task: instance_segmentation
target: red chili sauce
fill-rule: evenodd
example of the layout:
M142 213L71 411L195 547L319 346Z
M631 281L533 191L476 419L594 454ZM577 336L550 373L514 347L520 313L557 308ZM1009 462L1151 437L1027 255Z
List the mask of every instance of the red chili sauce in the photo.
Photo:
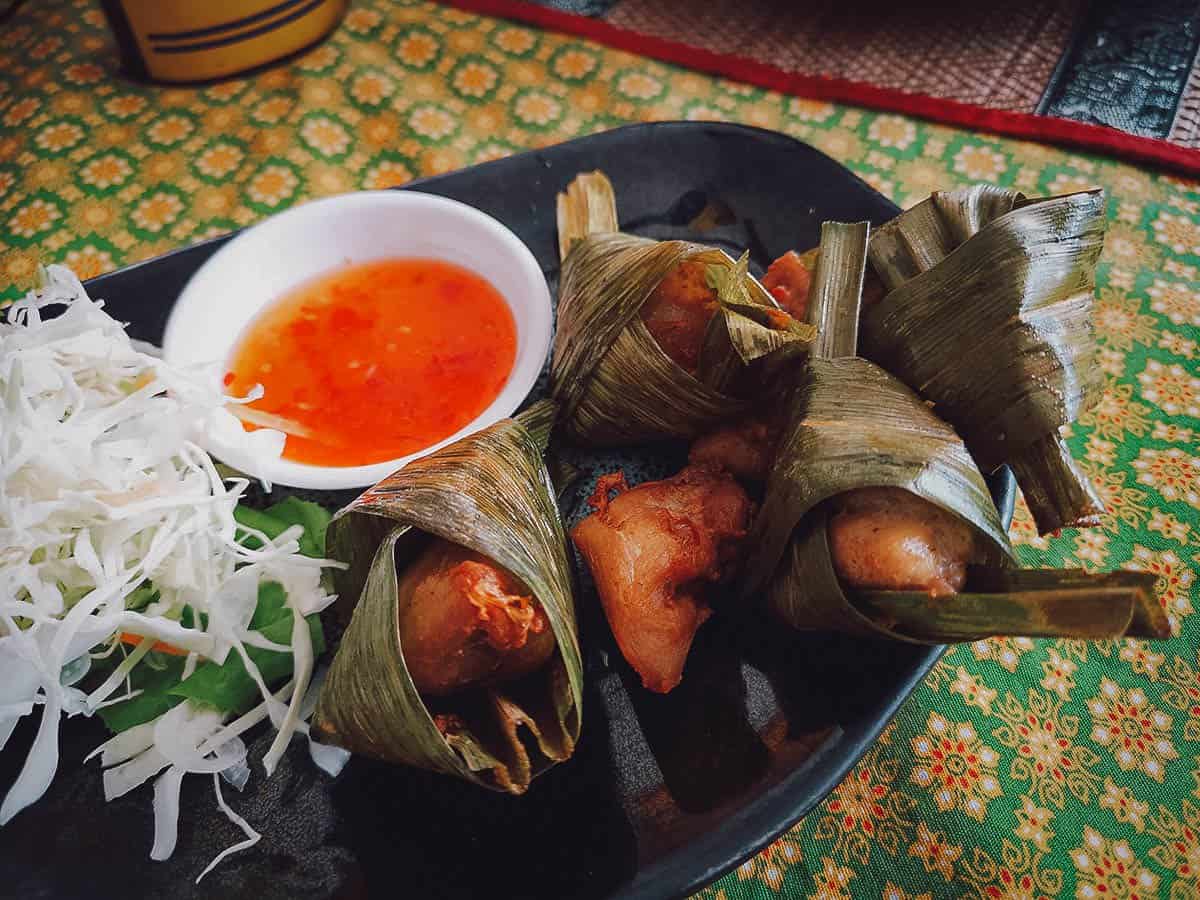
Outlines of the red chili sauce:
M420 450L459 431L487 408L503 388L514 365L517 343L516 327L510 308L500 293L486 280L461 266L429 259L393 259L344 268L301 285L270 305L251 322L235 347L225 383L229 395L242 396L261 383L265 395L251 407L300 426L306 437L289 434L282 456L296 462L329 466L356 466L391 460Z

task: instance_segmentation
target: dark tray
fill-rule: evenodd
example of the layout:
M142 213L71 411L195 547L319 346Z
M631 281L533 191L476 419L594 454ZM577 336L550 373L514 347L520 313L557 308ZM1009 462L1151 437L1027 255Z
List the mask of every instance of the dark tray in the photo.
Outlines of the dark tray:
M336 781L315 770L298 740L274 778L265 781L258 766L244 794L225 788L229 803L265 835L257 847L228 860L197 887L192 881L214 855L241 836L216 809L209 778L185 780L178 850L167 863L149 861L153 817L148 786L106 805L98 765L80 766L81 758L105 737L99 722L81 720L63 725L60 771L46 797L0 831L0 884L19 897L328 897L672 897L696 890L754 854L808 812L842 779L938 658L942 649L774 629L756 610L728 611L701 630L681 686L665 698L643 690L616 651L593 596L580 595L587 673L583 738L574 759L539 778L521 799L493 794L450 779L355 758ZM557 279L554 196L579 171L601 168L613 178L625 230L656 237L694 237L735 251L748 249L758 270L787 249L814 246L822 219L887 221L898 209L841 166L804 144L776 133L725 124L659 123L633 126L414 183L411 187L468 202L507 224L529 245L553 285ZM190 276L227 238L219 238L93 280L88 287L137 338L158 341L171 305ZM0 790L14 778L34 731L27 717L0 762ZM996 494L1006 516L1011 514L1012 481L999 480ZM590 460L595 467L629 462L628 454ZM642 466L669 467L670 449ZM267 736L251 742L252 758L262 756Z

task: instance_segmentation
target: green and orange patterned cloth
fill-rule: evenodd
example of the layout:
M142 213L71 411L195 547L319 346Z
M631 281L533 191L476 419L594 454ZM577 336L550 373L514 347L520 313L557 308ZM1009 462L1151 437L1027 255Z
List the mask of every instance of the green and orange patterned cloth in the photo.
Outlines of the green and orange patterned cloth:
M1023 506L1013 531L1021 557L1029 565L1138 568L1160 573L1160 598L1182 635L1170 643L999 640L957 647L947 654L851 776L794 830L703 893L708 898L791 897L1199 897L1200 885L1200 615L1195 615L1200 532L1200 184L1047 147L978 136L903 118L773 94L548 33L411 0L356 2L333 39L292 63L241 80L200 88L158 88L129 84L114 73L114 54L97 3L49 0L26 5L0 33L0 300L19 296L41 262L66 262L85 278L247 224L312 196L390 185L634 121L678 118L731 120L780 130L818 146L904 206L939 188L983 180L1046 195L1100 185L1109 191L1110 228L1098 274L1097 323L1107 390L1101 403L1074 427L1069 442L1107 501L1108 513L1101 527L1038 538Z

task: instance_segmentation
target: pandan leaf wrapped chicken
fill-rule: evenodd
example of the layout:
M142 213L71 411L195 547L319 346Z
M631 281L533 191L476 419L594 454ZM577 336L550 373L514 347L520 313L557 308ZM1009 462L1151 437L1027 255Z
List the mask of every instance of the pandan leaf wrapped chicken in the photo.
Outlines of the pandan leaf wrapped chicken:
M670 438L688 439L743 411L755 372L805 354L814 334L812 328L789 316L748 271L746 257L736 261L721 250L685 241L658 241L619 233L613 188L602 172L579 175L558 199L559 246L563 261L551 375L553 396L560 402L566 432L579 444L613 446Z
M327 535L332 553L350 564L337 583L339 595L356 606L319 697L313 720L313 737L365 755L454 775L493 789L521 794L539 772L572 756L581 724L582 670L565 537L542 455L554 420L554 404L544 400L517 417L503 421L411 463L367 491L335 516Z
M749 551L742 583L744 597L762 594L777 617L797 628L835 630L920 642L968 641L996 635L1098 637L1168 637L1166 618L1153 596L1154 577L1140 573L1089 574L1075 571L1018 571L1006 534L981 473L960 437L914 391L877 365L855 355L868 226L825 223L810 297L809 318L820 335L803 374L785 401L785 418L766 482L763 505L747 542Z
M870 262L887 289L886 297L863 310L861 354L892 372L926 399L958 430L982 470L988 473L1006 462L1014 473L1041 534L1064 526L1097 524L1104 507L1073 459L1059 431L1098 401L1101 387L1092 322L1094 272L1105 230L1104 194L1098 190L1029 201L1017 192L978 185L968 189L937 193L880 228L870 242Z

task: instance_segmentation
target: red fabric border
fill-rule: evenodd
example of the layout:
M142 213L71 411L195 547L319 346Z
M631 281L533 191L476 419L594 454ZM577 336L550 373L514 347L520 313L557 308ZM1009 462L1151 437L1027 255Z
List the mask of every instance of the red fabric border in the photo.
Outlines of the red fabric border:
M867 83L790 73L745 57L721 54L673 41L645 35L591 18L514 0L438 0L444 4L476 13L524 21L538 26L591 39L613 47L785 93L902 113L934 121L1030 140L1059 144L1108 154L1200 177L1200 150L1188 149L1164 140L1134 135L1106 126L1053 117L986 108L953 100L878 87Z

